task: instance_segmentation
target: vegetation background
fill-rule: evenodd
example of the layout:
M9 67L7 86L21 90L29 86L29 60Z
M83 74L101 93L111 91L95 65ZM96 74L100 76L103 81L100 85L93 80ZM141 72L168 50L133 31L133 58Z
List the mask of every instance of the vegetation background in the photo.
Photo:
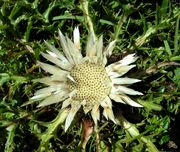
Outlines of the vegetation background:
M180 82L180 45L179 41L180 37L179 32L180 4L178 0L144 0L140 1L136 0L126 0L122 1L118 0L89 0L89 14L93 22L95 31L98 37L103 34L105 44L117 38L117 43L113 54L109 59L109 63L117 61L127 54L136 52L139 57L137 64L137 68L128 73L128 75L142 80L142 82L132 86L137 90L144 93L144 96L136 98L137 101L144 105L144 108L134 108L127 105L116 104L112 107L121 111L122 115L138 129L139 135L134 137L125 129L121 126L114 125L111 121L101 120L99 130L101 151L129 152L152 151L148 146L148 142L145 142L142 138L152 142L159 151L168 152L176 152L180 151L180 112L179 108L180 104L179 90ZM81 139L81 114L74 125L65 134L61 125L48 135L46 130L56 117L58 113L58 105L37 109L35 104L23 107L21 105L26 102L41 85L31 81L36 78L42 77L47 74L36 65L37 60L43 60L39 52L47 50L43 40L46 40L57 47L61 50L57 36L57 30L59 29L71 37L74 26L79 26L81 35L82 44L85 46L88 34L88 28L83 11L81 1L73 0L0 0L0 152L25 152L42 151L42 144L48 152L69 151L77 151L77 147ZM96 151L95 142L95 135L93 135L87 145L87 151ZM50 140L44 140L48 136Z

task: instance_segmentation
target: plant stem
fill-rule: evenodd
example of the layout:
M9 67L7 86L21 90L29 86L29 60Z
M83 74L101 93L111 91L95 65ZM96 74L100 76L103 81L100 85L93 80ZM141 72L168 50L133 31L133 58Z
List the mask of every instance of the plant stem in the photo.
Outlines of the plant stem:
M84 13L85 19L88 25L89 30L88 28L90 34L91 32L94 36L94 40L95 38L95 34L93 24L91 19L89 15L88 6L88 1L87 0L83 0L81 1L82 7L82 9Z
M38 149L38 152L44 151L48 145L49 144L47 144L49 140L53 137L53 133L55 132L59 125L63 123L65 120L68 114L69 110L70 109L65 108L67 109L64 109L60 110L59 114L57 116L49 125L46 131L39 136L41 137L39 137L41 141L40 145Z
M119 20L117 25L115 27L114 36L114 40L117 40L120 33L121 33L123 24L127 19L127 17L125 13L123 13L120 18L120 20Z
M136 126L127 121L122 115L118 113L116 116L116 120L117 124L122 126L133 138L137 138L138 136L138 138L141 142L145 143L149 152L159 152L155 145L148 139L144 137L140 134L138 128L137 130Z
M101 151L100 143L100 139L98 130L98 126L97 123L94 127L94 129L96 137L96 151L99 152Z

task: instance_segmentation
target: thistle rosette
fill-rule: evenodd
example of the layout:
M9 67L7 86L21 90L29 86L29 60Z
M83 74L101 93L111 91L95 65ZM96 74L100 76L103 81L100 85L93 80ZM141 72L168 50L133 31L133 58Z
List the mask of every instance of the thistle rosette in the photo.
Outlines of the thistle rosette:
M106 119L110 119L116 124L112 108L112 98L115 102L119 102L124 104L128 104L135 107L143 107L141 105L131 99L128 95L142 95L142 93L126 87L128 85L139 82L141 80L125 77L121 77L137 65L133 64L138 58L133 54L128 55L121 60L110 65L106 66L107 62L107 57L111 55L115 45L115 41L112 41L107 47L103 48L103 36L102 36L96 40L93 34L90 34L87 42L86 51L86 55L84 58L81 52L80 41L80 35L78 27L76 27L73 32L73 41L68 38L69 37L63 35L59 29L59 33L60 41L63 51L62 53L52 45L45 41L45 43L49 49L46 53L41 53L43 57L55 65L44 63L38 61L38 63L42 69L51 74L52 75L42 78L36 80L48 86L47 87L37 90L31 100L36 101L40 101L38 107L46 106L57 103L62 103L61 109L69 107L70 109L65 122L65 131L68 129L76 114L78 110L82 107L85 114L90 112L95 125L100 118L100 106L103 107L103 114Z

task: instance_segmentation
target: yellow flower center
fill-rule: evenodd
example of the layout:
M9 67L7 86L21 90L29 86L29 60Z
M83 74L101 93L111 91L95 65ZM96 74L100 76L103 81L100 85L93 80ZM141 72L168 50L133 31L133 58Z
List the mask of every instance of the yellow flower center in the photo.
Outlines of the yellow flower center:
M68 80L68 84L69 88L70 91L77 90L77 92L73 99L78 101L81 102L84 100L86 100L86 106L91 106L91 107L96 103L101 102L109 93L111 88L110 84L110 80L105 70L105 68L100 65L92 63L82 63L84 64L80 64L74 67L70 73L70 74L73 78L76 81L74 82L70 81L72 80Z

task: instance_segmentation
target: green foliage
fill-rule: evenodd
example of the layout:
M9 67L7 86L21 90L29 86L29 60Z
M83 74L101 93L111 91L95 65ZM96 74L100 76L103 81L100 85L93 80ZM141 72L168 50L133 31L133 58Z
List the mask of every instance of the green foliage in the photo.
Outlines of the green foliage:
M121 110L125 118L134 124L133 126L137 133L135 137L122 127L101 121L99 125L100 146L102 151L126 152L153 151L155 145L161 151L171 151L176 150L172 147L167 145L171 141L176 145L180 144L180 141L178 136L180 132L178 124L180 117L179 107L180 105L179 91L180 83L180 42L179 25L180 13L179 2L167 0L155 1L137 1L129 0L125 1L111 0L101 1L89 1L89 11L97 36L103 35L106 44L112 40L117 39L117 44L112 56L108 61L112 62L116 61L126 54L134 52L140 57L136 64L138 68L127 75L138 78L143 81L133 86L139 91L144 93L144 95L135 99L145 107L139 109L120 104L112 108ZM81 115L76 121L75 125L66 134L59 125L63 121L59 114L58 106L54 106L38 109L33 105L21 107L33 94L35 90L42 86L32 81L47 74L36 66L36 61L41 58L40 52L46 50L43 40L47 40L58 47L59 45L58 38L54 37L58 29L62 29L63 33L71 34L75 26L79 26L83 44L85 44L88 33L88 28L80 1L56 0L2 0L0 3L0 135L0 151L10 152L35 151L68 151L77 151L81 136L81 128L79 127L81 122ZM87 150L91 151L95 151L96 145L95 133L88 143Z

